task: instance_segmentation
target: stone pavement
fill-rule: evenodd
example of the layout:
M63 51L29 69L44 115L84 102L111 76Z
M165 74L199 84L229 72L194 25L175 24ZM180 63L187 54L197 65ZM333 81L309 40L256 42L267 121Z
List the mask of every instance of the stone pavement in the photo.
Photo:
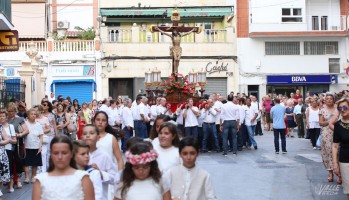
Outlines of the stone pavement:
M220 153L209 153L201 154L198 161L198 165L208 171L211 175L216 194L218 200L244 200L248 199L257 200L342 200L347 198L342 192L342 187L336 184L327 182L327 173L323 166L319 150L312 150L310 140L294 138L287 138L287 147L288 153L276 155L274 152L273 138L272 131L260 136L255 137L258 144L258 150L249 150L245 149L236 156L229 152L226 158ZM16 200L14 199L27 200L31 199L31 190L32 184L28 184L21 189L16 189L14 193L8 193L4 186L2 190L4 194L3 199Z

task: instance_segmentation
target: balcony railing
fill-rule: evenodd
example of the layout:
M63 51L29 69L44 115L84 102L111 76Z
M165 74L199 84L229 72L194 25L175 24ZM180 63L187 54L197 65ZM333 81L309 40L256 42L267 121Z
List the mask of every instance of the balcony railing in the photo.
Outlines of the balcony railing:
M0 3L0 13L3 13L9 20L10 22L12 18L11 15L11 0L1 0Z
M56 52L69 52L86 51L94 51L95 49L95 45L93 40L66 40L64 41L55 41L53 44L53 51Z
M51 48L49 50L49 45L50 41L21 41L19 44L19 52L23 52L27 51L30 47L30 43L34 43L35 47L37 48L39 52L46 52L50 51L57 52L84 52L88 51L91 52L95 51L95 44L94 40L57 40L52 42Z
M132 38L132 29L108 29L108 42L117 42L121 43L134 42L138 41L141 43L161 43L166 41L167 36L157 32L152 33L146 30L139 30L138 36L140 38ZM227 40L227 30L211 29L207 29L198 35L196 34L190 34L186 36L182 37L181 41L184 43L211 43L211 42L215 43L226 42Z

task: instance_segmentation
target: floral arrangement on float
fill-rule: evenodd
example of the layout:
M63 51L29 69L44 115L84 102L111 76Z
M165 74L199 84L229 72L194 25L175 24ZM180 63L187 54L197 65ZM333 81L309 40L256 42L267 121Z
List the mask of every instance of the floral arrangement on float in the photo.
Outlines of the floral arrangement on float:
M191 83L188 79L188 76L183 76L183 74L179 74L178 72L177 80L176 81L175 76L172 75L168 77L168 80L164 80L160 85L161 86L164 93L166 95L178 93L189 94L193 94L195 91L195 83Z

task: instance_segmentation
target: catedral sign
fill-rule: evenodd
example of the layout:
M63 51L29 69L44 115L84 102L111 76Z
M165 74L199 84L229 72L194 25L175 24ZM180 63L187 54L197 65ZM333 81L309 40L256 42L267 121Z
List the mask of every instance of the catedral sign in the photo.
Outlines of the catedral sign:
M3 51L18 51L19 47L18 31L14 30L8 31L0 30L0 52Z

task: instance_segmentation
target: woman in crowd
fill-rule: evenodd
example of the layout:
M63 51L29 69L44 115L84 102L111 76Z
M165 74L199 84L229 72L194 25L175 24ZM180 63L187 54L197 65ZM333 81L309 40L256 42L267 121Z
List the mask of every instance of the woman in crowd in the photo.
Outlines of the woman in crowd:
M289 131L288 131L290 136L293 137L294 137L294 127L298 126L296 125L296 121L294 113L293 114L294 108L294 103L290 98L287 102L286 112L287 122L288 127Z
M82 135L82 128L86 125L86 121L83 111L79 111L78 116L78 124L79 128L77 132L77 138L80 139L81 139Z
M24 134L28 132L27 126L25 124L24 118L20 117L16 115L17 111L17 105L14 103L9 103L6 108L7 108L8 116L8 123L13 125L14 127L17 138L17 143L15 144L14 151L14 160L16 175L15 173L13 179L17 186L17 188L21 188L22 186L21 181L21 177L23 173L24 162L24 158L26 157L24 145L24 138L20 137L23 132Z
M78 113L81 109L81 105L80 107L79 103L77 99L74 99L73 102L73 106L76 113L77 115Z
M32 108L27 111L28 121L25 122L27 127L29 131L29 133L22 133L17 136L21 138L25 137L24 144L25 142L26 156L24 161L25 169L25 183L29 183L29 168L31 165L32 173L32 178L31 182L35 183L35 178L38 166L42 166L42 157L41 155L43 139L43 134L44 134L42 126L37 122L36 121L36 109Z
M8 157L6 153L5 146L6 145L10 143L10 139L9 139L5 130L2 126L0 129L1 133L0 134L0 174L0 200L2 200L2 195L3 195L1 191L2 183L11 181L10 180L10 175L9 162Z
M66 114L69 119L69 123L67 127L67 132L68 130L69 135L72 140L76 140L77 138L77 132L79 127L78 126L78 118L76 113L75 110L74 106L68 106L67 112Z
M92 99L92 104L91 113L92 111L91 119L95 118L94 117L94 116L98 110L99 109L98 104L96 99L94 99L93 101Z
M117 108L119 111L120 112L121 112L124 106L123 99L120 97L118 97L116 104L117 104Z
M86 124L91 124L92 111L91 111L89 107L88 109L87 103L84 102L82 105L82 109L81 110L84 116L84 121L85 119Z
M329 125L332 118L336 118L339 114L336 108L334 96L331 94L327 94L325 98L326 100L326 105L320 110L319 115L319 121L321 128L322 139L321 144L321 153L323 162L325 167L328 172L328 181L333 183L334 177L333 171L332 154L333 132L330 128Z
M10 181L8 186L9 190L9 192L14 192L14 183L13 179L14 175L14 146L17 142L16 137L16 133L13 125L12 124L8 124L7 119L7 113L5 110L1 110L3 111L0 111L0 123L2 127L3 133L4 135L6 132L9 143L5 145L6 155L7 153L9 163Z
M70 118L66 114L64 111L64 109L63 104L59 103L57 105L56 121L57 127L57 134L60 135L64 135L62 134L68 135L67 127L70 122Z
M333 161L333 168L334 172L338 177L338 183L341 184L340 177L344 177L342 187L343 185L343 193L347 195L348 200L349 200L349 143L349 98L343 98L337 102L337 108L340 114L340 120L336 122L334 126L333 139L332 151Z
M48 167L49 159L49 146L51 130L50 125L49 119L43 115L44 109L43 110L43 106L40 105L33 107L37 109L36 114L36 122L38 122L41 126L43 130L44 134L43 133L42 149L41 153L42 157L42 166L41 171L45 173Z
M51 142L50 147L51 151L50 162L50 166L48 172L42 173L36 176L36 180L33 187L32 195L32 199L35 200L69 199L80 200L94 200L94 189L91 181L88 176L88 173L84 171L76 169L76 165L73 156L73 148L72 141L66 136L62 135L54 138Z
M319 106L318 101L317 99L313 99L313 100L310 107L307 108L306 113L307 128L309 129L309 132L312 145L314 150L316 150L316 142L320 134L319 114Z

